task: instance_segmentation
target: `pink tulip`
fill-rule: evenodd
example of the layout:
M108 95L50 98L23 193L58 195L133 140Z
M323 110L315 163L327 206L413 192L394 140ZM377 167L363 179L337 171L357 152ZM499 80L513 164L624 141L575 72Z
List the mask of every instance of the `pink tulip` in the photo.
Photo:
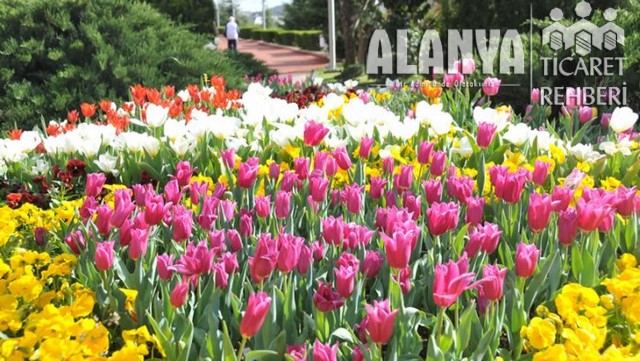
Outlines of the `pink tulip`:
M413 250L411 246L412 241L415 236L412 230L406 233L398 231L398 232L393 233L393 237L389 237L384 233L379 233L384 242L385 250L387 257L387 261L391 268L402 269L408 266L412 251Z
M275 240L271 238L271 236L267 234L261 234L258 239L256 248L253 257L249 257L249 270L252 280L257 284L269 277L275 268L277 260L277 245Z
M257 293L252 293L249 297L246 310L240 324L240 330L242 337L247 338L254 337L258 332L262 326L268 314L271 303L271 299L265 292L259 292Z
M309 172L310 162L308 158L304 157L299 157L295 159L294 160L294 168L295 172L300 180L303 180L308 178L309 176Z
M352 164L351 160L347 151L345 147L338 147L333 153L333 155L336 161L338 166L343 170L347 170L351 168Z
M269 167L269 176L271 180L276 180L279 178L280 174L280 164L276 162L272 162Z
M430 205L437 202L441 202L442 196L442 191L443 189L442 184L439 180L431 179L422 183L425 191L426 200Z
M554 212L559 212L563 211L567 209L573 197L573 192L570 188L563 186L555 186L552 195L552 204Z
M478 124L478 131L476 141L478 146L483 149L489 147L493 140L497 127L494 123L482 122Z
M636 187L628 188L624 186L620 186L616 192L616 210L621 216L626 217L633 215L635 208L636 194L637 192Z
M243 208L240 213L239 217L240 217L239 231L242 236L246 237L250 237L253 232L253 211L248 211Z
M348 211L353 214L359 214L362 208L363 198L363 192L365 187L357 184L353 184L349 186L345 186L345 190L343 191L345 195L346 203Z
M165 186L164 191L164 195L166 202L170 202L175 205L179 204L181 200L182 196L182 192L180 189L178 181L175 179L171 179Z
M333 291L331 284L320 281L319 286L317 290L313 296L314 303L316 307L319 311L324 313L329 312L344 305L344 301L340 297L339 293Z
M363 159L368 159L370 155L372 147L375 141L373 138L363 137L360 142L359 157Z
M220 262L213 265L211 271L213 275L214 281L216 288L222 290L226 290L228 286L228 274L225 269L225 265Z
M373 306L366 304L365 308L367 312L368 320L368 327L369 335L372 341L377 344L386 344L390 339L392 337L395 324L396 317L399 311L398 309L391 311L390 308L390 303L388 299L381 302L374 301Z
M234 201L227 199L228 200L224 200L220 201L220 206L222 210L222 214L226 222L230 222L234 217L235 212L236 204Z
M304 141L305 145L313 147L319 145L323 141L324 137L328 134L330 130L321 124L311 120L305 123L303 136L304 136Z
M212 228L214 223L218 218L217 214L217 210L219 206L220 202L217 198L211 197L206 197L203 202L200 213L196 218L197 222L203 230L208 230Z
M327 177L332 178L337 173L338 165L336 159L332 156L327 158L325 166L325 174Z
M362 273L367 279L371 279L375 277L379 272L384 260L378 251L366 250L365 257L363 263Z
M207 182L203 181L201 182L196 182L190 183L189 187L191 202L196 205L200 205L200 200L207 195L207 193L209 185Z
M85 190L85 194L87 197L91 197L95 198L99 196L106 181L106 176L102 173L91 173L87 175Z
M532 174L532 179L535 185L541 186L546 181L551 165L550 163L538 160L536 160L534 170Z
M341 297L348 299L354 291L355 283L355 277L358 273L358 269L350 266L341 266L341 267L334 269L336 280L336 288Z
M507 268L501 268L497 265L485 265L483 269L483 278L479 281L475 283L474 287L478 288L479 297L491 301L499 301L503 295L503 290L504 280L507 272Z
M540 102L540 89L538 88L534 88L531 93L531 100L533 104L539 104Z
M497 248L502 231L500 231L498 225L487 222L483 224L485 225L479 224L471 230L469 240L465 246L464 250L470 258L475 257L480 250L488 254L492 254Z
M421 207L422 205L421 196L415 196L410 192L404 192L403 197L403 205L412 215L412 219L417 220L421 215Z
M79 255L86 247L86 242L84 236L80 230L77 230L68 234L64 239L65 243L70 247L74 254Z
M411 267L407 267L403 269L395 276L394 277L399 284L401 288L402 294L406 295L410 292L411 288Z
M278 191L275 202L275 214L278 219L284 219L288 217L291 211L291 193L282 191Z
M175 206L173 209L174 214L173 217L173 233L172 238L178 242L184 241L190 238L192 234L193 222L192 215L193 211L191 210L187 211L185 207L181 206Z
M432 235L438 236L456 228L458 224L459 210L459 205L455 203L451 202L449 203L433 203L429 209L427 209L428 227L429 230Z
M357 271L359 268L360 263L358 258L354 255L348 252L343 252L340 256L336 262L336 267L351 267L355 269Z
M256 213L260 218L264 218L268 217L271 211L271 204L270 195L266 195L268 196L257 196L255 199L255 207Z
M575 208L569 208L563 211L560 211L558 219L558 239L561 244L567 246L571 245L577 236L578 226L578 214Z
M224 267L225 272L230 275L234 274L236 272L240 269L236 254L234 253L226 252L221 256L220 260L222 263Z
M279 233L277 240L278 251L277 260L277 267L280 272L287 273L292 271L298 264L300 256L300 252L304 241L304 239L300 237L296 237L291 234Z
M409 189L412 185L414 180L414 175L413 173L414 169L414 165L408 165L406 166L401 166L400 174L394 177L394 185L399 194Z
M228 169L234 169L235 167L236 161L235 150L234 148L230 148L225 150L221 151L221 157L223 161L223 162Z
M546 228L549 223L552 210L552 198L547 194L531 193L528 209L528 222L531 229L535 232L540 232Z
M306 275L308 271L310 266L313 262L313 256L311 248L307 245L303 244L300 250L300 255L298 261L298 263L296 267L299 273L303 275Z
M163 197L159 195L155 196L147 196L145 200L145 222L150 225L154 225L159 224L162 220L167 209L164 204Z
M94 261L96 265L97 270L102 272L112 268L114 260L114 242L112 241L110 242L97 242L96 249L94 257Z
M488 77L484 81L482 87L484 94L488 96L494 96L498 94L500 87L502 81L500 79Z
M329 217L321 221L322 225L322 235L325 241L330 244L338 246L342 244L344 231L344 222L342 221L342 217L336 218L329 216Z
M172 291L170 295L170 302L174 308L178 308L182 306L186 301L188 297L189 291L189 283L184 281L177 284Z
M440 307L446 308L450 307L469 286L475 277L475 273L467 273L468 264L466 258L461 258L457 263L450 260L446 265L439 264L435 266L433 292L433 298L436 305Z
M529 175L528 171L522 168L514 173L509 172L507 168L503 166L495 166L490 169L490 179L495 188L495 193L498 198L503 200L508 203L514 204L520 201L521 195Z
M83 222L87 222L95 213L98 207L98 202L95 198L91 197L86 197L81 208L79 209L79 213L82 218Z
M467 211L466 215L465 222L470 224L472 226L479 224L482 220L484 212L485 200L481 197L469 197L467 200Z
M174 177L177 181L179 186L183 187L187 186L190 182L192 176L196 169L191 167L190 163L187 161L180 161L177 165Z
M309 192L312 198L316 202L323 202L327 195L327 191L329 186L329 182L325 177L319 176L321 177L311 177L309 180Z
M460 86L463 82L464 78L463 74L458 73L456 69L456 72L450 72L446 74L444 74L443 81L445 87L449 88L456 87Z
M593 108L592 108L588 106L581 106L578 110L578 114L579 120L581 124L584 124L594 119L595 115L594 114Z
M435 151L433 154L433 158L430 170L431 175L435 176L439 176L443 174L445 169L447 160L447 156L445 152L443 151Z
M287 346L286 353L286 355L289 355L292 359L292 361L307 361L307 352L306 347L303 343L299 345L293 345Z
M602 199L594 199L586 202L584 198L577 201L578 227L585 232L590 232L596 230L603 222L612 210L611 206L603 201Z
M447 177L447 192L450 197L454 199L463 204L466 204L467 198L471 197L473 193L474 185L473 178L464 176L460 177L457 176Z
M237 183L239 187L245 189L249 189L253 185L257 178L259 167L259 165L254 162L242 162L238 170Z
M159 278L162 280L167 281L171 279L173 273L173 269L172 269L174 261L174 256L172 255L163 254L156 257L156 266Z
M208 232L209 248L213 251L218 255L225 251L226 247L225 238L225 234L224 230L211 230Z
M540 251L536 248L535 244L526 245L522 242L518 244L516 252L516 258L515 262L516 266L516 274L520 277L527 278L532 276L535 271L538 262Z
M111 225L117 228L121 226L125 219L129 218L131 214L135 208L135 206L132 202L130 190L128 189L119 189L114 192L114 210L111 216L110 221Z
M369 194L371 198L377 200L381 198L387 184L387 181L379 177L371 177L370 182L370 187Z
M332 346L328 344L324 344L320 342L317 338L313 346L313 361L337 361L338 343L337 343Z
M107 237L109 234L111 229L111 225L110 220L114 211L107 204L103 204L96 209L97 217L95 222L99 232L103 237Z
M130 259L136 260L141 257L144 257L147 251L148 239L148 229L142 229L134 228L130 230L131 234L131 242L130 242L128 251Z
M424 165L429 163L431 159L431 155L434 147L434 145L432 142L424 141L420 143L418 152L417 159L419 163Z
M237 252L243 248L242 240L240 235L238 231L234 229L229 229L231 230L227 230L226 236L229 241L230 248L232 252L236 253Z
M394 169L395 167L394 162L394 158L390 157L387 157L383 159L383 172L386 174L390 175L394 173Z
M603 113L601 117L601 124L602 124L604 128L608 128L612 115L612 113Z

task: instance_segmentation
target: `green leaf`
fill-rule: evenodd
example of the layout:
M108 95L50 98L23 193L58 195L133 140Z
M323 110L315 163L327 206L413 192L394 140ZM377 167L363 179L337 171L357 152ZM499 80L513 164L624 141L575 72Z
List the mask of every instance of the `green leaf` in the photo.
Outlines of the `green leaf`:
M223 347L224 361L237 361L237 359L234 348L230 339L226 322L223 321Z
M338 328L332 333L330 337L334 337L340 340L345 342L354 343L354 340L351 333L346 329L344 328Z
M278 356L278 352L269 350L252 350L246 354L244 360L249 361L253 361L262 360L268 357L271 357Z

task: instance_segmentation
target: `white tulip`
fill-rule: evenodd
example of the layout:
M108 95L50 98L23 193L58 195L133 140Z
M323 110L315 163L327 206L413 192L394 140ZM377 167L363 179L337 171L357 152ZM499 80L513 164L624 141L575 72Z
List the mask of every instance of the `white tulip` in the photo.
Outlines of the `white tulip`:
M519 147L523 145L528 141L531 130L527 124L523 123L519 123L515 125L510 125L506 133L501 138Z
M621 108L616 108L613 112L609 123L609 127L616 133L622 133L627 131L633 128L635 124L638 119L638 114L634 113L632 109L628 107L623 107Z

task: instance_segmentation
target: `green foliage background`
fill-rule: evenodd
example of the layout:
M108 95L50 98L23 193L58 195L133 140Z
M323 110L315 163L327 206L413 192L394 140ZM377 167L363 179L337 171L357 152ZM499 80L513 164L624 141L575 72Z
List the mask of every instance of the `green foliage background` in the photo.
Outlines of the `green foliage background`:
M2 0L0 4L0 126L4 128L16 126L27 128L40 123L42 116L45 121L64 117L69 109L78 108L81 102L95 102L105 99L129 99L129 85L141 84L152 87L159 87L170 84L180 88L192 83L197 83L204 73L224 75L231 87L242 87L244 75L268 71L263 65L244 55L231 56L202 48L209 41L205 36L192 33L183 25L177 25L166 16L147 4L123 0Z

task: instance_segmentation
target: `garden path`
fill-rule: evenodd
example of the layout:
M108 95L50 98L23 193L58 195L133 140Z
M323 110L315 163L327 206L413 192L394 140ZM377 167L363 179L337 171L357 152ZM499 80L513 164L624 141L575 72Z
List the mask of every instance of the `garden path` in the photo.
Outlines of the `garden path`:
M267 66L282 75L292 74L294 81L303 80L315 70L328 67L328 58L320 54L260 41L245 39L238 40L238 51L240 52L253 54L256 58L265 62ZM219 37L218 49L222 50L226 50L227 46L227 40L223 37Z

